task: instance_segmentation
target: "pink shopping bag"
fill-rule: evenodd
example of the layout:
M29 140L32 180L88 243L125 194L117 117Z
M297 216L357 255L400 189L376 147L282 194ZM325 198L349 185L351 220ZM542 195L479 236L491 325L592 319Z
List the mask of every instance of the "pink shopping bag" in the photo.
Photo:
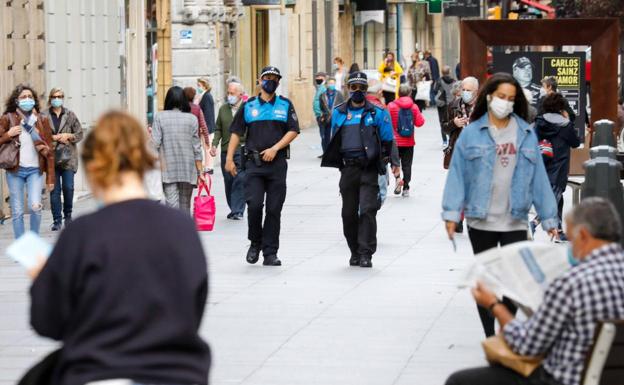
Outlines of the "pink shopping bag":
M198 231L213 231L216 214L216 209L214 197L210 194L212 183L210 176L206 175L209 182L208 186L204 183L200 184L198 188L198 194L194 199L194 217ZM202 191L206 193L206 195L202 195Z

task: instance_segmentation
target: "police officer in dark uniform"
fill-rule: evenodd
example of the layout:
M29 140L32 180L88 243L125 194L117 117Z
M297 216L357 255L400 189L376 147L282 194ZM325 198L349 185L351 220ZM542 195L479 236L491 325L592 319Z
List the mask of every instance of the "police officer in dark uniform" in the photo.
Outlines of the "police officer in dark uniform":
M340 169L341 175L339 186L343 204L342 209L343 231L352 255L349 261L351 266L372 267L372 256L375 252L377 244L376 235L376 215L379 208L378 199L379 188L378 175L384 175L391 155L393 136L392 124L388 112L366 101L365 97L368 86L366 73L354 72L349 75L347 86L350 96L348 100L334 109L331 122L332 138L321 163L321 167L335 167Z
M281 212L286 195L287 158L289 157L289 144L298 136L299 128L297 116L292 103L287 99L275 94L282 76L276 67L268 66L261 71L259 82L261 87L260 94L243 103L236 114L230 127L231 136L226 159L226 170L233 175L237 175L237 167L243 167L246 171L245 191L248 208L248 237L251 242L246 258L248 263L253 264L257 263L261 250L264 258L263 266L280 266L281 262L278 257ZM234 154L242 136L247 137L243 155L243 165L235 165ZM266 213L263 226L263 208L266 197Z

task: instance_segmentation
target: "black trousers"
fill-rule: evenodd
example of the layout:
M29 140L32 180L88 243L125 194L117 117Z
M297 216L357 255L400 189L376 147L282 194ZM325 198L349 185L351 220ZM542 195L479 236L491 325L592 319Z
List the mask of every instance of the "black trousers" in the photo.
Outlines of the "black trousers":
M245 164L246 171L245 188L246 199L248 208L248 239L253 243L261 245L264 256L276 255L279 248L279 242L281 214L286 195L287 162L285 158L279 157L270 163L264 163L260 166L256 166L254 162L247 160ZM266 213L263 225L263 210L266 198Z
M448 139L448 138L443 129L443 125L448 118L447 113L448 115L448 106L444 105L446 106L441 107L437 107L437 109L441 131L442 140L447 143Z
M411 173L414 151L413 145L408 147L398 147L399 156L402 170L403 174L403 183L404 181L403 190L409 190L409 183L411 180Z
M426 107L426 101L422 100L415 100L415 103L419 108L421 112L425 111Z
M503 232L485 231L472 228L469 228L469 236L474 254L477 254L498 246L503 246L514 243L527 240L527 233L525 230L519 231ZM488 337L495 335L495 318L489 313L487 309L477 305L479 314L485 334ZM510 299L504 297L503 302L510 312L515 315L517 308Z
M541 367L537 369L527 378L505 367L497 365L491 365L493 366L468 369L459 371L452 374L445 383L445 385L561 385L556 380Z
M368 166L364 168L358 167L346 167L341 170L341 175L339 186L342 199L342 210L343 232L350 250L353 255L372 257L376 250L377 244L376 233L377 229L376 216L379 206L377 198L379 193L378 172L376 166Z

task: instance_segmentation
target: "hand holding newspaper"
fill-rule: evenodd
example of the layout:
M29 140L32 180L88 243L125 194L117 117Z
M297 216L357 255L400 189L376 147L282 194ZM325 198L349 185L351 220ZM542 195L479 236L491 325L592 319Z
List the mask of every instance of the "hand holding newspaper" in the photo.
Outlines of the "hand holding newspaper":
M52 252L52 245L33 232L27 232L9 246L6 252L8 256L23 266L28 270L35 268L41 264L42 259L46 260Z
M513 300L520 305L524 312L530 315L538 308L542 301L544 292L550 283L572 266L569 257L569 248L561 244L542 242L527 241L516 243L500 248L494 248L479 254L475 256L477 260L469 270L459 288L474 287L479 280L500 298L505 296Z

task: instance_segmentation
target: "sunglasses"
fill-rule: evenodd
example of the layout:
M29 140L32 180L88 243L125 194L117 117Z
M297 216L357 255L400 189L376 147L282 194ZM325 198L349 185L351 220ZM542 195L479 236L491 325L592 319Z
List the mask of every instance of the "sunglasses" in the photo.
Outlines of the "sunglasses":
M353 84L351 85L349 85L349 90L353 92L359 91L366 92L368 88L369 87L365 85Z

